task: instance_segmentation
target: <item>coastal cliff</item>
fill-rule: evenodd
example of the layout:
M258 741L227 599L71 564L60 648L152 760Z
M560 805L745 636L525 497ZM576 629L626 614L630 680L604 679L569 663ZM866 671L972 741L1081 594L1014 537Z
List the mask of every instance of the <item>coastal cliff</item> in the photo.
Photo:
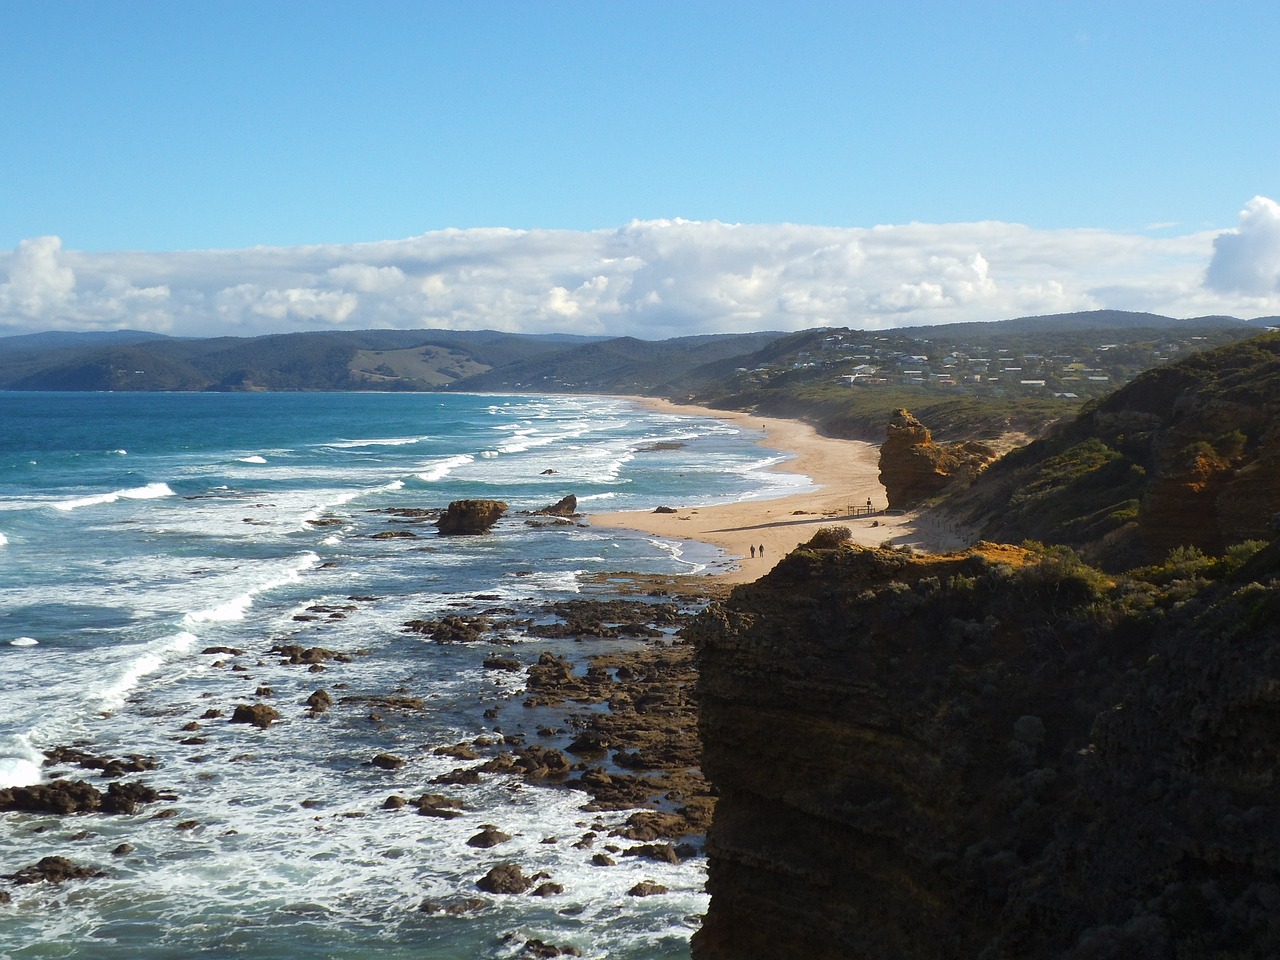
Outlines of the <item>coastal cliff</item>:
M932 557L854 548L822 536L702 615L691 632L698 646L704 769L720 795L708 843L711 908L693 946L696 960L760 957L842 958L1258 957L1280 955L1280 548L1246 544L1219 561L1196 556L1113 579L1083 564L1071 552L980 544L966 553Z
M1243 539L1269 537L1280 518L1280 333L1270 333L1149 371L1044 437L994 463L969 489L949 494L948 510L992 539L1017 543L1027 539L1072 546L1089 560L1112 571L1163 560L1171 549L1188 546L1215 555Z

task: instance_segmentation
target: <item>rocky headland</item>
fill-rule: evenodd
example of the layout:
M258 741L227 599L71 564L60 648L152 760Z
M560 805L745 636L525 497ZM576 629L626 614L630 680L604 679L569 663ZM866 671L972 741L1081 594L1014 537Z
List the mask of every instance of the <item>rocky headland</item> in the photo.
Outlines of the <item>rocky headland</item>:
M1065 553L981 544L966 553L926 557L840 545L800 548L758 583L738 587L726 603L709 608L696 626L705 771L720 796L709 840L711 909L693 944L699 960L764 956L820 958L1261 957L1280 953L1280 549L1275 544L1250 557L1116 580L1102 575Z
M1280 955L1280 555L1275 522L1280 506L1280 335L1270 334L1152 371L1039 440L976 474L948 478L933 462L929 432L902 412L885 445L891 497L931 496L961 518L1019 546L987 542L945 556L852 546L838 530L826 531L701 615L690 631L697 647L704 771L719 794L708 846L711 907L693 946L697 960L764 956L822 958L1260 958Z

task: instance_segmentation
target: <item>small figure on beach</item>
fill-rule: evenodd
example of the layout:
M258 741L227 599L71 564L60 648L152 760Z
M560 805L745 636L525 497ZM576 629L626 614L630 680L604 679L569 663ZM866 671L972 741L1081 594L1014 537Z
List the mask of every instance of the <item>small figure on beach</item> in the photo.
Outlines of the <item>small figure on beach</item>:
M867 500L867 510L869 514L873 512L872 499L869 497Z
M750 554L751 558L755 558L756 554L756 549L753 544L750 548Z
M764 555L764 546L762 543L758 548L758 554L762 559Z

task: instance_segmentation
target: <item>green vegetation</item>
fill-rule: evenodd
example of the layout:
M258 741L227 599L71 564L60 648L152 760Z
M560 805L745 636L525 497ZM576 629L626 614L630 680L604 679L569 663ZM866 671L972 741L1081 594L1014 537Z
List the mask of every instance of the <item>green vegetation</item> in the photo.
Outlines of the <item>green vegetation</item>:
M969 489L951 492L946 507L989 539L1012 542L1031 540L1072 546L1089 561L1114 572L1150 562L1172 546L1193 544L1209 555L1220 555L1236 541L1263 537L1280 503L1272 469L1274 425L1280 413L1280 333L1268 333L1144 373L1115 393L1085 405L1079 414L992 465Z

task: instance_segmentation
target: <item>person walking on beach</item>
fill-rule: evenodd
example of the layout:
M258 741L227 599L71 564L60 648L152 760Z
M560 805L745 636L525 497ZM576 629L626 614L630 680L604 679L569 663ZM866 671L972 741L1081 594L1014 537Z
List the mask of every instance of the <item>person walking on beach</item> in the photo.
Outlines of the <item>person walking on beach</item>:
M755 558L756 554L756 549L754 545L750 546L750 552L751 558Z
M765 545L761 544L758 549L758 554L762 559L764 555L764 546Z

